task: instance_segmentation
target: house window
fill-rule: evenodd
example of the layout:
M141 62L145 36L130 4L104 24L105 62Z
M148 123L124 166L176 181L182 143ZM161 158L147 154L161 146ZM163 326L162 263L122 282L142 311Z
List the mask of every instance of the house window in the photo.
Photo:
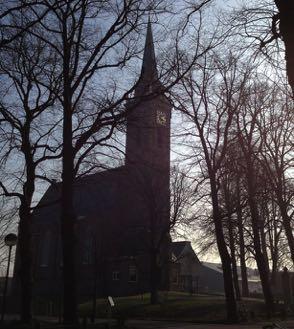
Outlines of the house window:
M112 274L112 280L115 281L119 281L120 279L120 272L118 271L113 271Z
M50 231L47 231L44 236L43 240L41 242L41 246L40 263L40 267L48 267L49 265L50 255L50 251L51 235Z
M133 265L129 266L129 282L137 282L137 267Z

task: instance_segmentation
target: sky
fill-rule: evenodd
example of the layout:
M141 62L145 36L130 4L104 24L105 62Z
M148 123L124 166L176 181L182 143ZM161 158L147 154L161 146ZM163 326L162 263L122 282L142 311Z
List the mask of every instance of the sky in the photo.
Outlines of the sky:
M237 5L240 1L236 0L214 0L218 7L219 6L221 8L228 8L229 6L233 6ZM207 258L205 259L209 260L214 261L218 260L217 256L213 254L212 254ZM159 53L161 47L163 50L164 46L162 43L158 45L157 53ZM141 66L140 65L140 61L138 61L138 63L137 67ZM129 80L133 82L134 76ZM142 40L144 40L144 36L142 36ZM160 28L160 27L161 26L157 27ZM156 26L155 29L157 29ZM158 41L160 41L159 39Z

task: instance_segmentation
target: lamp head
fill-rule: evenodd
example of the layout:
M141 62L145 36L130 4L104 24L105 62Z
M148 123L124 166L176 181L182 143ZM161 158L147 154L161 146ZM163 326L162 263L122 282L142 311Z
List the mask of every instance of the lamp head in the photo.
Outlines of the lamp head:
M17 242L17 238L16 234L12 233L6 235L4 240L5 244L6 245L10 247L14 246L14 244L15 246Z

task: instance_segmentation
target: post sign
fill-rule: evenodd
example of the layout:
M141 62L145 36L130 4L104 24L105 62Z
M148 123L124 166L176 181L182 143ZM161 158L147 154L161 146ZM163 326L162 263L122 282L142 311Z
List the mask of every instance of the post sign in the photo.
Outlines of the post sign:
M115 305L113 298L110 296L108 296L108 301L111 307L114 307Z

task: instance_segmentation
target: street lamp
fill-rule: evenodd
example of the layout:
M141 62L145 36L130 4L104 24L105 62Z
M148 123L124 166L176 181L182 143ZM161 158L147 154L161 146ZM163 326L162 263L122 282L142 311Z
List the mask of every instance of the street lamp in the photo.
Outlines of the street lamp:
M6 234L4 241L5 245L9 247L8 262L4 288L3 297L2 307L1 322L3 322L4 318L6 303L6 299L8 280L10 264L11 254L12 247L16 245L17 241L17 237L15 234L11 233L7 235Z

